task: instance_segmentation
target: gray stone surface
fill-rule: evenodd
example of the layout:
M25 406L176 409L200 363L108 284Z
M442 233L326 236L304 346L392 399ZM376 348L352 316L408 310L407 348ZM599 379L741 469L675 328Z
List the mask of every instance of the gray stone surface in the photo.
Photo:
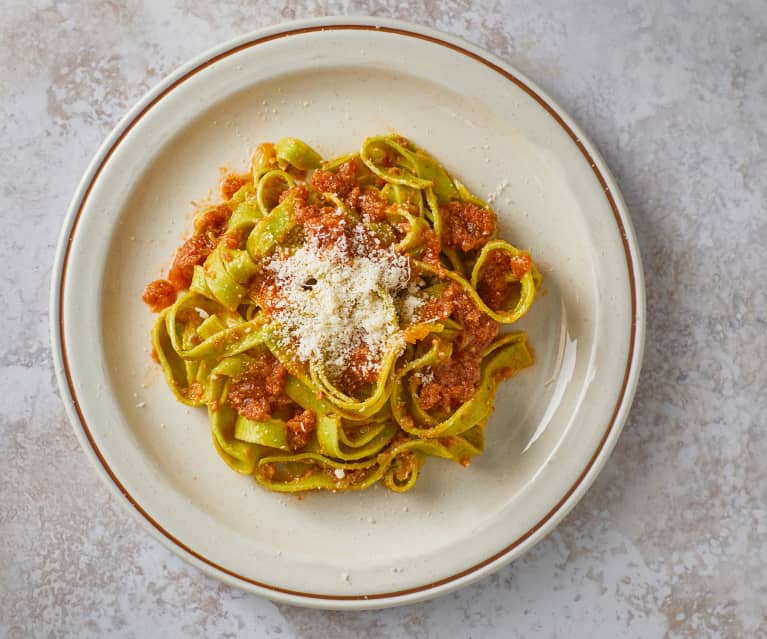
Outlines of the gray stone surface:
M0 14L0 207L4 229L0 235L2 329L0 343L0 636L15 637L447 637L767 637L767 247L767 8L764 2L541 0L487 3L453 0L155 2L4 0ZM151 539L112 499L81 451L60 405L52 369L47 326L49 277L54 245L69 198L95 149L117 120L146 89L188 58L236 34L292 18L344 13L392 16L427 24L460 35L502 56L541 84L576 118L600 148L621 184L638 232L647 274L649 325L645 364L635 406L617 449L593 488L561 526L523 559L471 587L428 603L380 612L352 613L317 612L275 604L224 586L188 566Z

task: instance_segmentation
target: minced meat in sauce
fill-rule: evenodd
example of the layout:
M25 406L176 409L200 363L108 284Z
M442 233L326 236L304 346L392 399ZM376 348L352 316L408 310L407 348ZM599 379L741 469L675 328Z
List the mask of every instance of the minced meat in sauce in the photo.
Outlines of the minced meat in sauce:
M195 232L200 235L206 234L210 234L217 237L223 232L232 214L230 207L224 203L207 209L196 217L194 223Z
M230 173L225 175L220 184L220 191L223 198L227 200L231 199L233 195L252 180L252 174L238 174Z
M312 176L311 182L314 187L324 193L332 193L343 200L349 208L367 217L373 221L383 221L389 204L385 199L380 196L380 192L376 189L362 189L357 182L357 177L360 165L359 158L352 158L339 166L336 172L331 172L323 170L316 170Z
M368 385L375 383L377 379L379 370L378 362L372 360L370 348L367 344L361 343L353 352L337 383L343 392L354 395L361 389Z
M313 433L316 429L316 414L307 408L287 421L287 443L291 451L295 452L305 447L311 439Z
M480 381L480 369L483 353L498 333L498 323L480 311L460 285L451 281L443 295L426 303L421 318L442 318L451 317L463 327L455 341L453 352L449 360L431 367L431 379L422 385L419 393L418 402L424 410L436 409L447 414L468 400L475 393Z
M177 292L172 283L167 280L161 279L150 282L145 288L141 299L150 307L152 312L159 312L171 305L175 302Z
M195 266L202 264L214 249L216 242L205 235L195 235L184 243L176 252L173 263L168 274L168 279L177 290L187 289L191 283Z
M469 202L459 201L452 201L441 208L443 220L442 238L445 246L459 249L466 252L482 247L492 235L495 229L495 215L488 209Z
M532 269L532 260L528 254L521 254L512 256L501 250L495 250L490 252L480 271L477 286L477 291L486 304L494 310L500 310L507 307L514 293L519 291L518 280ZM510 271L515 280L509 281L505 278Z
M312 174L311 183L318 191L325 193L332 193L342 199L346 198L357 185L357 176L358 160L355 158L352 159L340 165L336 172L332 172L319 169Z
M265 350L258 354L246 372L230 381L228 393L228 400L230 404L240 415L254 421L262 421L270 417L273 413L281 408L293 405L292 401L285 393L285 380L288 370L269 352Z
M319 249L341 248L349 243L339 241L347 234L347 221L344 213L333 206L311 202L311 193L304 185L300 185L291 190L294 196L294 214L297 222L302 225L306 239L315 242Z
M438 234L429 228L423 230L421 234L421 243L423 247L421 258L424 262L440 270L443 266L440 260L440 256L442 249L442 244Z

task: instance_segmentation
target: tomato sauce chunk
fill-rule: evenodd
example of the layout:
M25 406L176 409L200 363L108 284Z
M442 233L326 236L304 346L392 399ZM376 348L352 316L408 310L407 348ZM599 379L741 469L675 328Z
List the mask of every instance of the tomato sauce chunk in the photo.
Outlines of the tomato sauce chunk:
M238 191L252 180L252 176L249 174L238 174L230 173L225 175L220 184L220 190L222 197L226 200L230 200L237 191Z
M356 173L357 174L358 161L355 157L339 166L336 172L327 171L320 169L314 172L311 178L311 183L315 188L324 193L332 193L341 198L345 198L357 185Z
M387 201L381 196L379 189L371 188L363 190L359 187L355 187L346 198L345 202L349 207L365 216L375 222L385 221L386 217L386 211L389 205Z
M158 279L148 284L145 288L141 299L149 306L152 312L159 312L171 305L175 302L177 292L175 287L168 280Z
M223 204L209 208L197 216L194 222L194 227L197 234L210 234L217 237L223 232L232 214L232 212L228 205Z
M440 270L442 267L440 260L440 255L442 248L441 241L437 233L430 229L422 230L421 241L423 247L421 259L428 264Z
M306 240L312 242L321 249L329 249L336 248L342 251L345 246L350 252L351 248L349 243L341 240L346 237L348 231L346 216L334 206L312 203L311 193L303 184L290 191L294 194L294 214L297 222L302 224Z
M527 273L532 270L533 263L531 257L526 254L520 254L511 257L511 270L515 278L520 279Z
M373 359L370 348L367 344L362 343L357 346L353 352L340 376L338 384L343 391L350 394L354 394L367 385L374 384L377 379L380 365L380 361Z
M230 381L228 393L228 400L231 406L242 416L255 421L264 421L280 408L292 405L292 401L285 395L285 379L288 371L270 352L264 351L257 356L246 372Z
M169 272L168 278L175 288L179 290L187 289L191 283L195 265L202 264L214 248L215 244L209 240L206 236L198 235L188 239L177 251L173 263Z
M423 379L418 399L419 403L424 410L436 409L445 413L449 413L472 397L479 385L481 372L480 368L483 353L498 333L498 324L478 309L465 291L456 282L451 282L442 296L425 304L422 317L451 317L463 327L455 341L453 354L449 360L431 367L427 375Z
M532 260L528 254L511 255L501 250L493 250L488 256L480 271L478 280L477 289L480 296L491 309L500 310L508 307L511 299L514 294L519 292L519 286L518 280L532 269ZM507 277L510 272L516 280L508 281Z
M480 248L485 244L495 230L495 216L489 209L478 206L470 202L453 201L441 208L444 224L442 236L445 245L452 248L458 248L465 252Z
M313 433L316 429L316 417L313 411L306 409L296 415L287 422L287 441L289 449L294 452L303 449L310 441Z

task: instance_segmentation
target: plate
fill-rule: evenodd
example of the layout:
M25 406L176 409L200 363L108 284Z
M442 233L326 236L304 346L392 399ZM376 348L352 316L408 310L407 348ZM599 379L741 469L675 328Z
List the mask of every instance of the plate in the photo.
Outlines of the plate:
M498 58L446 34L402 23L376 19L327 19L273 27L229 42L184 66L144 97L115 128L88 168L69 209L56 255L51 306L53 349L62 396L81 444L115 494L153 535L190 563L228 583L281 602L338 609L383 607L429 598L474 581L524 553L551 531L586 491L605 462L627 416L640 368L645 322L643 278L635 236L619 190L600 156L570 118L530 80ZM149 330L154 319L139 299L145 283L159 276L190 226L194 205L218 182L221 166L243 170L255 144L287 135L301 137L327 157L356 150L367 135L398 131L434 154L475 193L491 198L499 216L502 236L531 251L545 274L545 290L522 323L536 352L536 366L502 386L487 434L487 451L467 468L430 458L415 489L401 496L380 488L353 494L311 494L301 498L270 493L228 469L211 446L206 413L177 404L149 358Z

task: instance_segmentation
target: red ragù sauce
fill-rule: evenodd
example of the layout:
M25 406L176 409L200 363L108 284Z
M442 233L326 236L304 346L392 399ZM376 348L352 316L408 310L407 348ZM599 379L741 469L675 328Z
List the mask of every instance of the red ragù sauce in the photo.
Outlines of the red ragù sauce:
M279 409L293 405L292 401L285 393L285 379L288 371L270 352L264 350L259 352L246 372L230 381L228 392L228 400L232 407L241 415L253 421L264 421Z
M480 248L485 244L495 231L495 216L490 209L484 208L470 202L453 201L440 208L443 220L443 241L445 246L467 252Z
M472 397L479 386L483 353L498 334L499 324L480 311L459 284L450 281L441 295L426 302L420 312L420 321L451 318L461 325L450 358L431 367L418 388L417 400L422 409L447 415ZM346 246L350 227L344 212L311 189L336 195L354 213L370 223L387 220L389 205L377 188L359 186L362 175L366 184L382 185L357 158L351 158L333 171L315 170L308 185L302 184L282 193L280 200L293 196L295 220L302 226L305 241L315 242L319 248ZM265 349L259 354L246 372L230 381L227 400L237 413L254 421L263 421L276 414L286 419L288 446L293 451L301 450L309 443L317 427L315 414L298 406L285 393L286 368ZM231 205L224 203L204 209L194 220L195 234L177 249L167 280L157 280L146 286L143 298L153 311L159 311L174 303L178 291L189 288L195 266L202 265L220 241L237 247L243 238L226 235L225 230L232 213ZM420 238L421 250L417 258L441 270L441 253L444 247L474 256L496 232L496 218L491 210L469 202L451 201L440 208L443 228L441 237L430 228L424 229ZM517 281L533 267L527 254L512 256L500 250L489 255L479 275L478 293L491 308L502 309L518 288L518 282L506 280L510 271ZM338 387L348 394L355 394L375 383L378 370L370 365L370 354L361 347L352 354ZM268 316L276 310L280 300L280 292L272 274L262 269L251 282L250 292ZM221 195L227 201L253 178L250 174L228 174L220 182ZM407 221L395 224L395 232L401 238L407 230ZM411 470L403 468L398 480L404 481Z
M533 264L529 255L521 254L512 256L502 250L495 250L490 252L479 273L477 291L481 297L490 308L497 310L507 307L513 295L519 292L519 280L527 273L531 271ZM506 277L511 272L515 279L510 281Z
M142 299L150 308L154 312L159 312L170 306L175 302L177 294L177 290L172 283L167 280L160 279L151 282L146 286L142 295Z
M498 323L480 311L461 286L451 281L442 295L427 302L422 317L444 319L450 317L463 326L454 343L452 355L447 361L432 366L430 379L421 386L418 396L419 405L425 410L436 410L446 413L452 412L455 408L468 400L477 390L480 380L480 367L483 353L497 335L499 327Z

